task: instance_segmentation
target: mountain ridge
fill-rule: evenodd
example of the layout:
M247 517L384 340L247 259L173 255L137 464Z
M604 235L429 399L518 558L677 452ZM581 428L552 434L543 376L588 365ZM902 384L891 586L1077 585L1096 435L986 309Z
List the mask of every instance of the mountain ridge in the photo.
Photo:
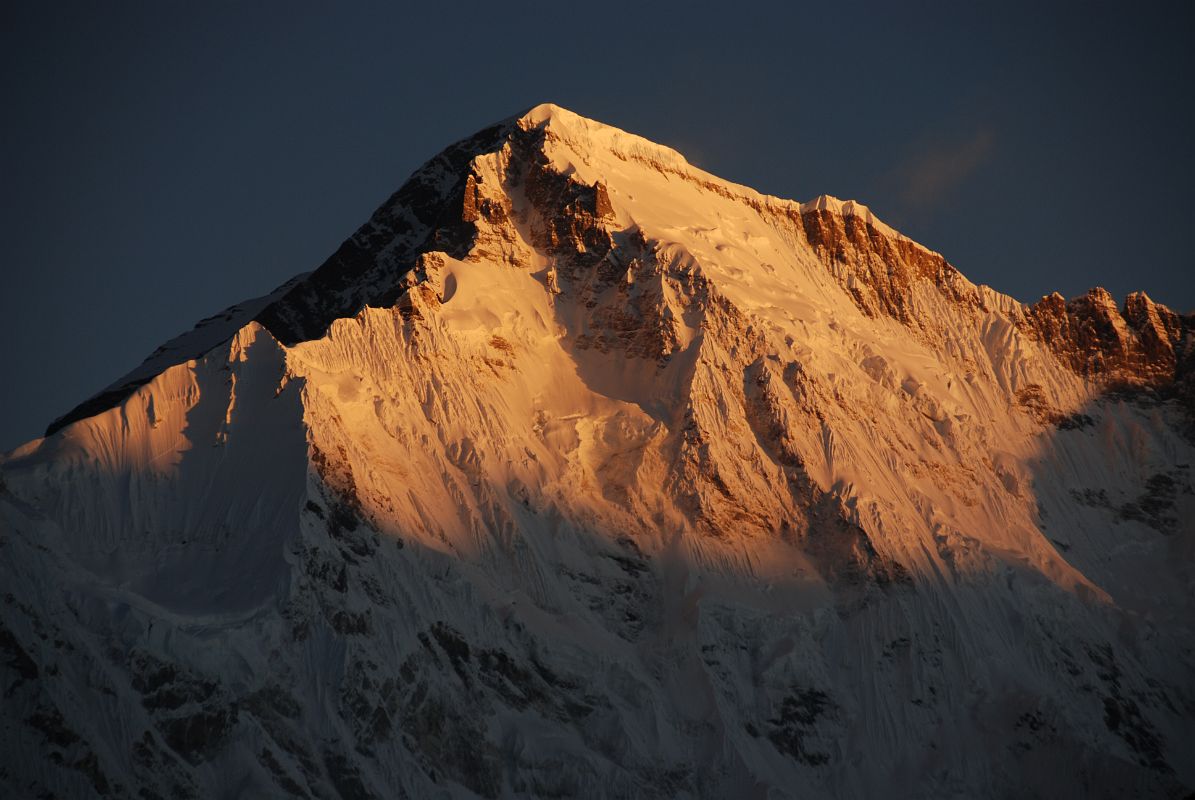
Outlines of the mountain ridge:
M324 319L309 329L289 319L299 306L318 304L315 296L344 290L343 281L363 278L362 273L379 267L380 248L404 249L403 238L412 238L384 281L396 287L402 275L413 269L420 253L444 243L435 241L438 223L452 223L453 206L460 203L462 223L474 222L466 209L470 161L511 138L520 127L548 127L555 118L603 134L601 141L624 158L651 159L654 166L700 181L713 191L732 191L747 202L784 213L795 212L810 243L824 251L827 262L880 265L884 272L871 270L862 286L852 284L852 296L870 313L884 312L911 323L899 300L910 280L927 279L960 286L959 299L977 303L977 289L942 256L891 228L860 203L823 194L805 203L761 194L751 188L726 181L692 166L675 150L582 117L555 104L545 102L464 138L428 161L316 270L296 276L266 296L228 308L171 341L180 360L193 358L212 345L211 336L198 336L201 325L216 318L259 321L291 345L324 329L331 319ZM1165 366L1173 361L1185 377L1190 374L1190 356L1179 358L1175 352L1178 343L1195 325L1195 315L1182 316L1136 292L1127 296L1118 320L1107 313L1106 291L1099 287L1060 305L1056 292L1031 305L1021 304L1022 325L1053 346L1070 368L1099 373L1108 360L1116 363L1122 383L1130 383L1134 357L1156 386L1166 382ZM47 425L46 436L73 422L117 404L158 369L179 361L163 361L157 351L138 367ZM433 206L441 218L417 220L427 230L389 229L382 218L393 220L414 208ZM369 301L355 297L325 314L349 316ZM891 263L913 264L893 287L886 272ZM384 291L368 299L378 306L390 305L396 298ZM882 241L895 253L874 251ZM862 229L846 219L862 221ZM1003 307L1011 297L997 302Z

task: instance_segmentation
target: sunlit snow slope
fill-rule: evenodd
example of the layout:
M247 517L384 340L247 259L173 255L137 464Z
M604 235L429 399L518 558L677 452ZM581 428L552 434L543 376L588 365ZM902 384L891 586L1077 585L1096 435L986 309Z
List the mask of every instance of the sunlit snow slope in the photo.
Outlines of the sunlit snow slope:
M1103 290L1029 306L969 282L942 258L885 226L864 206L827 197L801 204L762 195L691 167L679 153L547 104L454 145L426 165L320 268L201 325L0 461L0 795L139 797L1179 797L1195 788L1195 681L1192 676L1194 321L1134 294L1120 307Z

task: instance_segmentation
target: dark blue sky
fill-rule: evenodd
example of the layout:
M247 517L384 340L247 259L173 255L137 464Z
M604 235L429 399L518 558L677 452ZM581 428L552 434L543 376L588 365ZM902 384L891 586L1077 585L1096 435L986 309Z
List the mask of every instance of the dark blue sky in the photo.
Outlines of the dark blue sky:
M1138 288L1182 311L1195 309L1195 264L1192 256L1195 5L1188 2L991 4L861 3L565 4L133 3L5 4L0 14L0 82L3 98L0 246L0 450L38 435L48 421L132 367L159 344L209 314L320 264L418 164L452 141L546 99L680 149L694 164L766 192L800 200L826 193L865 201L883 219L942 253L972 279L1029 301L1056 289L1071 297L1099 283L1118 296Z

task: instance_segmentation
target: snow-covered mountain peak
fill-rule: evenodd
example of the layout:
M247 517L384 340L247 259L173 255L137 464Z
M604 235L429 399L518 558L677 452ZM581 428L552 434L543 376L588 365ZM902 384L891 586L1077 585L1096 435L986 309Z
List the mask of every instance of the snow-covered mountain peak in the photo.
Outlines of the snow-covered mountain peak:
M864 226L848 235L867 237L870 230L911 245L910 241L881 222L863 204L822 196L806 204L768 196L693 167L677 151L575 113L548 102L456 143L421 167L379 210L318 269L296 277L267 296L232 306L163 346L141 365L49 425L49 433L115 404L163 369L196 357L252 319L257 319L288 345L323 334L334 319L351 315L366 305L384 306L393 303L404 289L404 278L424 252L441 249L463 258L477 229L478 180L486 174L504 179L544 168L563 181L560 188L587 187L599 196L609 223L625 226L654 225L662 239L676 238L666 230L688 228L705 218L706 236L718 228L717 216L736 203L742 206L733 216L740 219L760 218L766 226L752 234L754 241L765 241L775 220L799 220L804 215L830 215L804 234L816 238L814 227L831 238L842 239L842 223L824 224L831 218L860 220ZM489 184L484 190L491 208L523 206L522 190ZM734 269L756 271L749 262Z
M769 197L696 169L671 149L547 104L483 130L431 158L323 264L270 294L205 321L55 424L47 437L0 459L1 610L0 794L191 796L734 796L750 785L762 796L870 797L905 786L909 796L1179 796L1193 784L1193 551L1193 322L1137 293L1120 308L1105 292L1026 305L969 281L943 258L889 229L862 205L825 196L804 204Z
M682 154L673 149L592 119L587 118L554 104L546 103L535 107L519 118L518 123L521 127L547 130L557 139L566 143L586 161L593 160L598 168L611 166L609 156L622 161L635 160L650 163L658 170L672 171L719 191L740 196L748 202L796 209L803 213L814 211L827 211L843 217L855 216L885 235L896 238L907 238L879 220L868 207L854 200L844 200L825 194L804 203L761 194L753 189L726 180L691 165Z
M544 102L533 107L517 118L524 127L538 127L549 123L554 119L562 121L566 123L583 121L590 124L601 125L594 120L586 119L568 109L551 102Z
M560 106L550 103L545 103L535 107L519 118L518 125L525 129L538 129L550 131L553 135L570 143L595 156L605 153L624 158L640 157L653 159L674 168L685 169L691 167L683 155L673 149L604 123L580 115Z

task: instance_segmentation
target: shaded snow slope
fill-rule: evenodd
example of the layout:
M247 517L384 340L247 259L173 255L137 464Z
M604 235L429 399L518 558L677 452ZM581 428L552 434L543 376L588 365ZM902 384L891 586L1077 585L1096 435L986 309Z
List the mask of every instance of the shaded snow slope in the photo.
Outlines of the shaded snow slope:
M1101 296L1027 306L968 281L941 257L884 226L863 205L822 197L806 205L764 196L697 170L672 150L546 104L455 145L419 171L328 263L232 318L222 338L176 352L87 414L0 461L3 692L1 785L11 794L330 797L669 796L847 797L1174 796L1192 788L1192 557L1191 322L1141 296L1110 308Z

